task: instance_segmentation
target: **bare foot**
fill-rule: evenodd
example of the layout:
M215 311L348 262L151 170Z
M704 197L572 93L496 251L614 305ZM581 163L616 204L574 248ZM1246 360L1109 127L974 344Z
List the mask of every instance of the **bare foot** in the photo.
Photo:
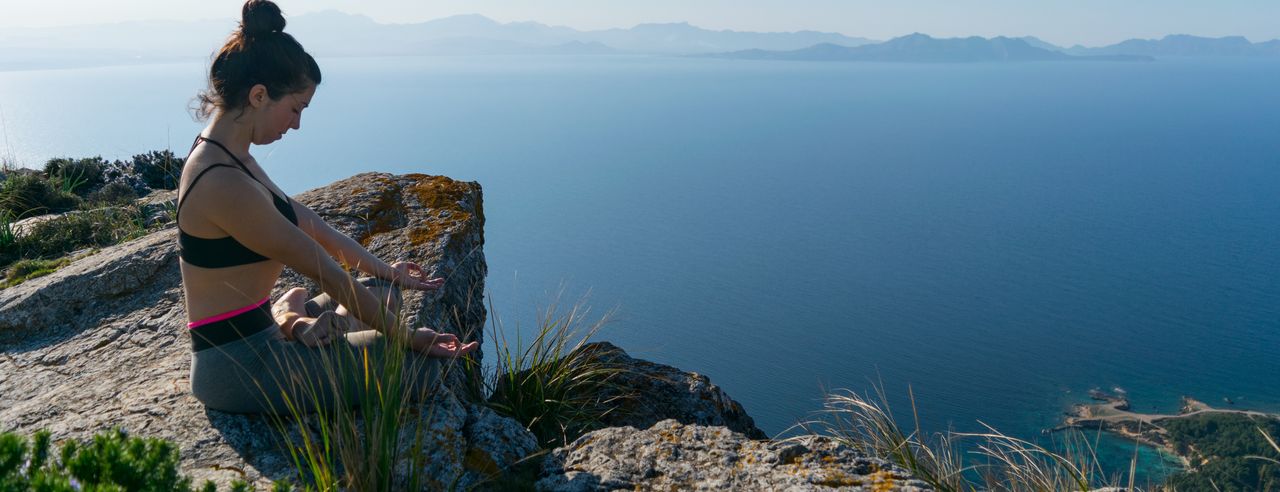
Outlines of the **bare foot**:
M301 319L306 319L313 323L313 318L302 318L306 315L305 306L307 298L307 290L296 286L285 293L272 305L272 316L288 338L293 339L292 333L296 323Z
M333 311L325 311L315 318L307 317L295 317L292 329L295 340L311 347L323 346L328 344L344 333L346 323Z

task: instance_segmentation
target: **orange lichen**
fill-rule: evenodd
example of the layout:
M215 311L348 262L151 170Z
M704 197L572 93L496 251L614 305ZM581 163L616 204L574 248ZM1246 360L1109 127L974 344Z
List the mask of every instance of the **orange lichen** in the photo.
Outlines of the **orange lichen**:
M472 188L469 183L457 181L443 176L431 176L419 174L411 174L406 177L417 181L406 190L423 206L430 209L434 212L434 219L413 225L407 234L411 245L420 246L436 240L445 233L456 234L469 234L473 216L471 211L465 209L462 203L472 195ZM474 212L480 221L484 221L481 203L474 203Z
M895 489L897 477L892 472L885 470L881 470L870 475L869 477L872 482L872 488L874 492L887 492Z

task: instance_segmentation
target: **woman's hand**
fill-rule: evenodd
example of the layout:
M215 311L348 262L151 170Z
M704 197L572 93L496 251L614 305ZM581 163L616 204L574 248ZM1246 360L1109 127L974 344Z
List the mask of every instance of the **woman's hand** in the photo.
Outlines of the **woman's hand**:
M475 350L478 346L478 342L472 342L465 344L461 344L455 335L446 333L442 334L426 328L414 329L411 335L410 345L413 350L434 357L450 358L462 356Z
M423 269L418 265L414 263L405 261L401 261L390 265L395 271L391 280L394 284L404 288L427 291L436 290L442 286L444 279L440 278L427 278Z

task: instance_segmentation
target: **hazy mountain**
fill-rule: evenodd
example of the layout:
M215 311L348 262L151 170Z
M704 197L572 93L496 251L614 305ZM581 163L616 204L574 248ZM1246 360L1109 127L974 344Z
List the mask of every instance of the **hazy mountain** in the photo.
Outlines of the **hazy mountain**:
M381 24L368 17L331 11L289 17L287 29L316 56L366 56L379 55L598 54L619 53L656 54L693 54L753 48L787 50L825 43L856 47L873 41L836 34L808 31L784 33L766 33L706 30L686 23L638 25L632 28L585 31L533 22L500 23L480 15L461 15L413 24ZM0 31L0 69L55 67L207 59L236 26L235 20L191 22L150 22Z
M871 40L844 36L840 34L809 31L778 33L764 33L723 30L719 31L706 30L686 23L667 23L663 24L641 24L629 29L612 29L600 31L590 31L583 33L587 38L621 50L645 53L678 54L708 53L749 49L784 50L793 50L824 43L845 46L858 46L875 43Z
M1025 37L1018 38L1033 47L1047 50L1060 52L1065 50L1065 48L1046 42L1034 36L1023 36Z
M1158 40L1131 40L1104 48L1061 48L1031 36L1019 37L935 39L919 33L880 43L863 38L813 31L763 33L704 29L685 23L641 24L630 28L587 31L532 22L501 23L480 15L461 15L412 24L381 24L366 16L327 11L290 17L287 28L316 56L437 55L657 54L805 60L978 61L1066 60L1068 55L1132 60L1133 56L1280 56L1280 40L1254 44L1241 37L1214 38L1174 35ZM0 70L129 64L208 59L236 26L235 20L184 22L138 22L36 29L8 29L0 32Z
M1022 39L1001 37L987 39L979 37L940 39L916 33L911 35L895 38L884 43L854 47L821 44L802 49L789 51L749 50L710 55L723 58L826 61L934 62L990 62L1100 60L1141 60L1150 58L1127 56L1079 57L1032 46Z
M1076 45L1065 51L1073 55L1119 55L1174 56L1280 56L1280 40L1254 44L1243 37L1237 36L1210 38L1179 34L1166 36L1160 40L1131 39L1110 46L1091 48Z
M563 46L571 42L594 47L590 52L606 52L601 46L625 52L655 54L688 54L756 48L767 49L795 49L820 43L856 46L873 42L862 38L852 38L838 34L807 31L788 33L765 33L707 30L684 23L670 24L641 24L632 28L585 31L530 22L500 23L480 15L461 15L415 24L378 24L367 18L332 11L300 16L290 21L290 28L308 47L318 53L341 54L407 54L416 52L412 47L425 44L438 46L441 39L468 39L491 46L498 46L481 40L513 42L522 52L536 46ZM449 42L466 52L473 50L459 42ZM342 32L343 36L333 36L334 32Z

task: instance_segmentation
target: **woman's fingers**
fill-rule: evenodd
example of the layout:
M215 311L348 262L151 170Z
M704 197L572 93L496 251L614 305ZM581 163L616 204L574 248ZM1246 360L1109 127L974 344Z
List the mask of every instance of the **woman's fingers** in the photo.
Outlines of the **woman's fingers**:
M472 342L465 344L458 344L456 339L450 342L439 342L432 344L427 355L438 357L456 357L464 355L473 351L479 346L477 342Z

